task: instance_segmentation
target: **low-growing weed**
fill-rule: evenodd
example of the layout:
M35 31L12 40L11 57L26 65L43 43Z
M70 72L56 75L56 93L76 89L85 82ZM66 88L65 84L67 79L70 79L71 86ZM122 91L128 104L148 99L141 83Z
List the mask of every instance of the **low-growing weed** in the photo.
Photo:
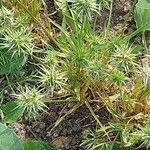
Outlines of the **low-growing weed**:
M24 87L18 85L21 90L12 90L15 96L15 100L2 105L0 108L1 121L4 123L12 123L23 117L30 120L42 112L48 110L47 103L56 102L74 102L72 108L59 118L56 122L53 129L59 125L66 117L83 105L85 105L95 120L96 124L96 131L89 130L84 133L82 146L89 150L103 150L128 149L150 147L150 125L149 127L150 119L149 114L150 104L149 100L150 96L150 86L149 81L150 77L149 64L149 50L146 40L145 33L149 28L149 23L145 21L142 13L149 15L149 11L143 7L139 6L142 2L139 0L135 8L135 19L138 29L128 36L121 32L116 33L110 29L111 25L113 2L112 0L68 0L64 1L56 0L55 2L61 14L62 20L60 24L56 23L48 13L44 0L41 4L39 0L27 1L15 0L5 4L1 2L0 17L0 75L5 76L9 83L9 76L15 75L22 70L26 64L35 66L31 70L36 72L33 79L34 85L30 86L31 83L24 82ZM101 34L97 35L93 23L97 17L93 16L94 14L99 15L103 7L109 8L109 18ZM111 117L104 125L96 113L92 104L97 102L105 108ZM47 37L46 40L41 40L42 37L38 36L43 46L36 46L37 34L34 29L37 27ZM138 45L131 41L131 38L142 31L142 44ZM140 58L141 49L144 49L144 58ZM42 3L43 10L41 19L39 12ZM144 1L143 5L149 4L149 2ZM15 9L10 9L11 5L12 3ZM19 11L21 15L17 17ZM12 118L9 116L12 114Z

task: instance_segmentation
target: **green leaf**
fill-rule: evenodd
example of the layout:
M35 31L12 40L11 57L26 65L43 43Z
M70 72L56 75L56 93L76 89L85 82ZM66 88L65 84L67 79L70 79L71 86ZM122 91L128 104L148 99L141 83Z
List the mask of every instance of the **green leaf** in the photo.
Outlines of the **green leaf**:
M139 28L145 25L150 19L150 1L148 0L139 0L135 7L134 15L136 23L137 28ZM150 24L144 28L143 31L143 32L147 30L150 30Z
M24 145L24 150L59 150L53 147L48 145L47 143L39 141L33 140L29 140L25 142Z
M1 123L0 124L0 150L23 150L23 146L22 145L18 139L14 132Z
M45 150L59 150L55 148L56 147L51 146L46 143L42 141L40 141L40 145L41 144L44 146Z
M6 104L1 106L0 108L2 111L4 116L2 120L3 123L12 123L16 122L20 117L21 119L22 114L22 110L16 107L18 106L17 103L18 102L12 101L7 103Z
M20 55L14 54L14 56L12 56L12 53L7 52L3 51L0 51L0 75L6 74L13 73L21 69L25 63L26 62L26 58L22 55L18 56Z

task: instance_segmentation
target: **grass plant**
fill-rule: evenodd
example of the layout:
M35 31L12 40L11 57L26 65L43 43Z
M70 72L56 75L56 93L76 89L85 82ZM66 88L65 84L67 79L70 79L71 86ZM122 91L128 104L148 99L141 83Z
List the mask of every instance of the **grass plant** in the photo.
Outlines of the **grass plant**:
M27 1L18 0L10 1L7 3L1 2L0 15L0 67L1 65L0 74L4 77L2 83L4 87L9 87L14 93L14 86L17 94L15 94L17 106L16 109L22 109L25 119L32 119L42 111L48 110L47 104L60 102L65 103L69 103L74 102L72 108L66 111L64 115L60 116L57 120L52 130L60 124L67 116L71 114L83 105L87 108L95 121L96 130L86 130L83 137L83 141L82 145L88 150L110 150L121 149L150 148L150 119L149 115L150 105L150 88L149 53L147 43L145 41L145 31L149 26L149 21L142 25L135 31L129 35L124 34L124 28L119 32L113 32L111 29L111 24L113 8L113 0L78 0L56 1L62 22L58 24L48 13L47 7L44 1L42 3L38 0ZM12 85L13 76L24 71L26 66L32 66L27 72L35 72L31 81L27 80L22 81L21 91L17 90L17 87ZM95 25L97 17L93 17L94 14L100 15L104 8L109 8L109 18L104 27L102 32L98 35L95 29ZM96 112L94 105L95 103L104 107L112 118L104 125ZM142 44L136 44L130 40L140 32L142 33ZM144 58L139 58L142 48L145 52ZM42 32L42 36L35 32L35 28ZM42 46L41 47L36 44L35 40L39 40ZM43 9L42 18L40 13L41 5ZM33 88L27 87L34 82ZM128 15L130 16L132 12L130 11ZM127 24L127 19L123 25ZM17 18L18 12L21 13ZM40 40L44 37L45 40ZM12 8L10 4L14 7ZM4 118L6 117L4 113Z

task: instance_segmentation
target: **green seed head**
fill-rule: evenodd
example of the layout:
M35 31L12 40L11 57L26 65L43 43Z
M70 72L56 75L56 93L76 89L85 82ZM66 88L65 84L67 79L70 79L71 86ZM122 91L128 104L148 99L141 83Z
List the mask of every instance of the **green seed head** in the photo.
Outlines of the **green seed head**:
M118 71L114 71L112 74L112 81L118 85L119 85L123 84L126 79L126 78L124 73L117 70Z
M50 89L51 93L53 93L55 89L56 90L61 90L65 84L66 78L65 79L65 74L63 72L59 71L59 67L58 69L55 65L51 65L53 66L47 67L42 66L41 70L42 71L38 73L41 75L38 76L39 80L39 81L43 87L47 87L45 88Z
M15 94L16 98L18 102L18 107L23 110L23 115L24 113L25 118L29 119L35 117L40 111L44 111L45 110L43 109L48 107L44 104L43 99L44 96L36 89L34 88L30 90L27 86L24 90L22 89L19 94Z

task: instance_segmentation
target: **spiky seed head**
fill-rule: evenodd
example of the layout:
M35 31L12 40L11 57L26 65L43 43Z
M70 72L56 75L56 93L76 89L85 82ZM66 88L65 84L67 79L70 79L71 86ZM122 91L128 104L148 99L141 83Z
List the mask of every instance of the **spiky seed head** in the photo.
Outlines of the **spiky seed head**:
M125 74L123 72L116 70L115 72L114 70L111 76L113 82L118 85L121 85L125 82L126 78Z
M121 71L125 71L127 74L132 66L133 67L137 66L136 60L137 56L138 55L134 53L134 47L130 46L129 48L129 46L125 44L126 45L116 46L116 48L113 54L111 60L112 58L112 62L116 68L117 65L118 69L119 67Z
M21 28L17 30L9 29L4 33L3 32L3 37L1 41L2 41L1 45L2 47L7 49L7 50L12 52L14 56L15 54L22 55L20 54L28 55L29 53L32 54L34 46L32 42L33 42L33 39L31 35L29 30L26 28Z
M14 12L13 11L8 9L4 7L3 6L0 10L0 27L4 27L8 25L8 26L14 24L14 17L13 19Z
M47 66L49 67L42 66L41 68L41 71L39 73L39 77L38 75L39 81L43 87L46 87L46 89L50 89L50 90L53 95L54 90L60 90L64 87L66 80L65 73L62 72L54 65L50 66L51 67Z
M99 14L100 7L99 3L98 5L96 0L68 0L68 2L71 2L71 6L73 10L78 13L78 16L85 16L89 18L90 20L92 17L91 13L94 12L98 13Z
M22 109L23 113L23 115L24 115L26 119L30 119L34 117L41 111L45 111L45 107L46 109L47 107L44 103L43 98L44 100L44 95L41 94L40 91L39 91L35 88L29 89L26 85L25 89L21 89L19 94L15 94L17 100L18 108Z

